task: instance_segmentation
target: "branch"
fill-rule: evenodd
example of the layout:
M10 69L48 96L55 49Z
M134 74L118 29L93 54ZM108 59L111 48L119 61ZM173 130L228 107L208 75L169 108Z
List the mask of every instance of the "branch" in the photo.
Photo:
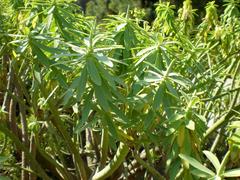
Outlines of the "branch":
M104 180L110 176L115 172L125 159L129 151L129 147L125 144L121 142L116 153L114 157L110 163L106 166L105 167L105 168L98 172L93 176L92 180Z

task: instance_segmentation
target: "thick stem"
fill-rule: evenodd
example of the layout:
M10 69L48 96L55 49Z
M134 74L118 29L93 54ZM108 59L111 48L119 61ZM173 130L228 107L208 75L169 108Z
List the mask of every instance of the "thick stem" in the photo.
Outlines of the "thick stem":
M27 128L26 111L25 104L23 106L19 104L20 114L20 118L22 129L22 141L25 146L25 147L29 147L28 131ZM24 151L22 151L22 172L21 179L24 180L28 180L28 172L23 169L26 169L27 167L27 160L26 155ZM16 95L23 101L24 101L24 97L23 96L22 91L17 81L16 84Z
M31 134L30 145L30 152L35 159L36 157L36 147L35 143L34 136L35 135ZM35 174L34 173L30 173L29 176L29 180L36 180L37 178Z
M98 138L97 134L92 130L91 129L87 129L87 130L89 134L88 138L87 139L92 146L95 152L96 156L96 161L99 162L100 160L100 152L98 146L99 145Z
M106 166L105 167L105 168L98 172L93 176L92 180L103 180L107 178L113 174L123 162L129 151L129 147L125 144L121 142L115 155L111 162Z
M106 126L102 131L101 147L101 153L100 166L100 170L106 165L108 150L109 139L108 130Z

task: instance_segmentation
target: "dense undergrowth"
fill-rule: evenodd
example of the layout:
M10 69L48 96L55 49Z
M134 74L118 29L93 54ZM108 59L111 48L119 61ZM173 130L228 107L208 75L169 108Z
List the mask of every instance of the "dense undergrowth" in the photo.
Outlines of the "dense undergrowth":
M217 6L212 2L207 4L205 17L199 25L194 23L198 17L191 5L191 0L186 0L176 15L173 7L170 3L159 3L156 7L157 16L152 25L141 19L142 13L136 10L115 16L111 16L98 22L92 17L83 16L78 6L62 0L46 1L35 0L29 1L15 1L1 0L0 23L0 101L1 105L0 118L0 179L45 179L62 179L66 180L83 179L172 179L235 179L240 176L240 94L240 19L239 4L237 0L228 0L223 13L218 15Z

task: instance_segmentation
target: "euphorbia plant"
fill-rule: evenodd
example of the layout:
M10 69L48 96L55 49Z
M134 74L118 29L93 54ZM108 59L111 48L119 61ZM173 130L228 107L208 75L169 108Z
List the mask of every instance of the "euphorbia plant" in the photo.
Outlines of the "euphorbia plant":
M1 122L0 127L1 157L0 161L3 174L14 178L21 174L22 179L39 177L43 179L105 179L153 177L157 179L195 179L196 175L202 177L237 177L240 170L226 171L224 169L236 169L235 164L230 162L236 155L236 144L232 150L232 143L237 141L238 127L232 125L239 117L239 54L240 43L238 5L234 0L228 3L222 16L218 18L214 2L208 4L205 20L198 26L194 21L194 13L189 0L185 0L181 13L178 17L171 3L159 3L156 8L156 19L151 26L137 15L135 20L129 12L112 16L98 22L94 17L83 16L77 6L68 1L58 1L34 1L17 4L0 15L13 23L7 23L5 19L1 28L1 77L3 83L0 87L2 92L0 100L2 107L0 112ZM203 152L216 168L215 172L198 162L204 159ZM189 164L201 170L197 172L189 168ZM229 146L220 146L229 140ZM233 44L225 43L233 40ZM223 159L221 164L217 159Z

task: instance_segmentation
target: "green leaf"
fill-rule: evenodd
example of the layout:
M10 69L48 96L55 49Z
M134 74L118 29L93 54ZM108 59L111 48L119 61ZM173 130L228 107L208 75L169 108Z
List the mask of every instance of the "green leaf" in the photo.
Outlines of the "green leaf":
M119 25L116 27L116 30L119 31L124 28L127 24L128 23L123 23Z
M212 176L216 175L215 174L214 172L204 166L199 162L195 159L187 155L181 154L180 153L179 157L184 160L186 161L194 167L200 170L201 171L206 173Z
M135 46L136 46L137 40L134 30L128 23L125 27L126 27L124 33L124 44L126 48L126 49L130 49Z
M101 64L97 64L97 67L100 73L102 78L106 80L109 85L115 90L116 90L116 86L114 78L110 75L108 71L104 69L104 68Z
M216 170L216 173L218 171L220 167L220 163L218 159L212 152L205 150L203 152L210 161L214 166Z
M233 121L232 123L228 125L228 129L231 129L240 128L240 121Z
M153 105L152 106L154 110L157 110L162 102L163 101L163 97L165 89L165 85L164 84L160 84L160 85L156 93L153 101Z
M35 41L31 41L34 45L43 50L49 52L53 54L66 53L66 51L62 49L56 48L55 48L48 46L45 45Z
M223 174L224 177L240 177L240 168L236 168L236 169L229 170L224 173Z
M239 150L240 148L240 128L236 128L236 129L232 135L228 138L229 143L238 148Z
M148 47L140 51L135 55L137 56L141 56L147 53L148 52L155 50L157 47L158 46L150 46L152 47Z
M101 48L96 48L95 47L94 52L99 52L110 51L116 49L124 49L123 46L119 45L112 45L108 46L105 46Z
M106 93L102 87L100 86L95 85L94 87L95 93L95 95L99 104L103 109L104 111L108 112L110 111L110 107L108 102L108 98Z
M155 118L154 113L154 111L149 111L148 114L147 114L145 119L144 120L144 129L145 131L149 129L153 123L154 121L154 116Z
M112 68L113 66L113 64L111 60L106 56L101 53L94 54L94 56L101 62Z
M165 81L166 85L166 86L170 94L174 97L178 98L178 94L176 90L175 91L175 87L174 89L172 85L168 80Z
M176 131L180 126L183 122L184 121L172 121L172 123L169 119L170 123L169 121L169 127L168 127L166 132L166 136L169 136L176 132Z
M121 119L120 121L118 120L120 123L127 124L129 121L127 117L124 113L123 111L119 110L119 108L118 108L113 104L111 104L111 108L114 113Z
M63 105L65 106L68 105L69 102L73 96L73 90L72 89L68 89L65 93L63 100L62 106Z
M69 46L73 49L72 50L80 54L81 55L87 54L86 53L86 49L84 48L82 48L78 46L68 43L65 44Z
M184 151L184 153L187 154L191 154L192 150L193 149L188 147L192 147L192 142L194 141L191 141L191 137L189 131L190 130L185 129L184 142L184 147L183 145Z
M97 68L96 67L95 63L93 59L88 59L87 62L87 70L91 79L94 83L95 84L99 86L101 86L102 82L102 81Z
M57 80L60 86L66 89L68 88L68 85L66 81L67 81L67 77L63 74L63 72L59 70L55 67L52 67L51 76L52 78Z
M106 122L110 133L114 139L117 139L118 138L118 134L114 123L112 119L111 117L110 119L110 117L106 115L104 119L105 119Z
M47 67L48 67L56 62L53 62L55 61L49 59L42 51L41 49L33 45L31 46L32 50L32 52L35 56L36 54L36 59L38 60L40 64L45 65Z
M39 84L41 84L42 80L41 70L38 64L36 63L35 62L33 69L34 67L34 73L33 71L34 77Z
M199 177L206 178L207 179L211 177L213 177L207 173L204 172L198 169L194 169L190 171L192 172L191 173L196 176Z
M180 159L177 159L173 162L175 163L171 163L168 168L169 168L168 173L169 171L170 179L170 180L174 180L176 177L179 171L180 168L181 170L181 163ZM171 161L169 160L168 160L169 162Z
M136 62L135 67L137 66L142 62L149 56L153 53L155 52L153 51L149 51L145 54Z
M190 130L194 131L195 129L195 122L193 120L189 120L188 122L187 120L186 128L188 128Z
M84 126L85 122L87 122L89 115L91 110L92 104L93 91L90 91L85 100L82 112L82 116L80 120L78 122L76 126L74 131L77 133L78 133L82 131L82 127Z
M77 97L77 99L80 99L82 96L85 90L87 81L87 71L85 67L82 71L80 76L74 79L70 87L70 88L75 89L76 89Z
M170 73L169 76L171 79L172 80L176 83L186 88L187 88L192 85L191 81L179 75L171 75L174 73Z
M0 164L1 164L8 160L10 158L5 156L0 156Z

